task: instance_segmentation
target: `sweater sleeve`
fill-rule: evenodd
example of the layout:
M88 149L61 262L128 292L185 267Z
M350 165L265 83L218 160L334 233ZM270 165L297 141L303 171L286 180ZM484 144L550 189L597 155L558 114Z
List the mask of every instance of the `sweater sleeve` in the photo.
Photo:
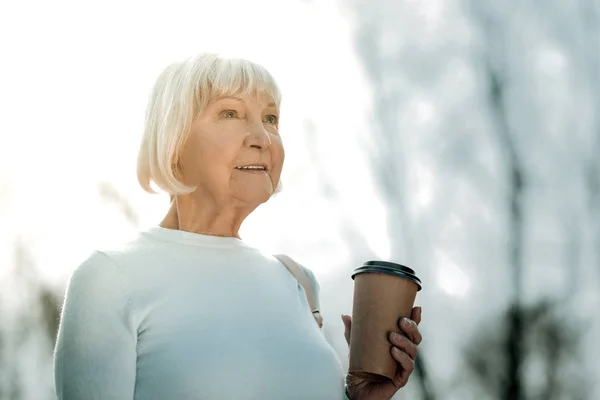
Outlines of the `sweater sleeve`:
M127 294L125 283L116 265L103 253L97 252L92 255L74 271L69 281L63 305L54 357L54 376L56 393L59 400L133 399L134 393L136 369L136 347L137 335L131 307L131 301Z

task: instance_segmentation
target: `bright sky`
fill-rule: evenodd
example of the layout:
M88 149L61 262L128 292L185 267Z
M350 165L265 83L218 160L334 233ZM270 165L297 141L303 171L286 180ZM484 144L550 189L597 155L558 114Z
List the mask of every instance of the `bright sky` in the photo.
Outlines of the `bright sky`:
M287 153L283 193L260 210L244 226L243 235L254 244L268 248L283 246L276 224L282 220L300 234L300 241L331 241L338 253L345 251L335 234L335 214L349 213L372 233L368 235L375 250L386 256L385 216L369 186L369 175L361 153L352 138L358 133L369 95L352 51L348 23L333 2L229 1L176 1L167 6L156 2L119 2L85 3L65 0L56 2L11 2L0 14L0 36L13 39L4 44L0 105L5 112L0 119L0 180L3 196L1 212L9 233L27 234L47 275L63 279L86 252L100 243L119 242L134 232L98 200L96 183L107 180L129 198L141 215L143 225L155 224L165 211L166 198L142 193L135 180L135 160L148 93L159 71L170 63L204 50L243 56L266 65L277 79L284 94L282 130ZM345 200L334 207L315 198L318 178L323 172L336 181ZM307 121L315 126L316 143L307 143L304 131ZM308 162L314 147L322 160L319 170ZM283 236L292 241L293 234Z

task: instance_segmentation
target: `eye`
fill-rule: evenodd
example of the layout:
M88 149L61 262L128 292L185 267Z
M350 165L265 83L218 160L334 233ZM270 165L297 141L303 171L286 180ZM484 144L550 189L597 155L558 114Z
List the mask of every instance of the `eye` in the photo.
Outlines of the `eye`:
M221 112L221 116L227 119L232 119L237 118L237 111L229 109Z
M275 115L269 115L265 117L265 122L270 124L277 125L278 121L278 117Z

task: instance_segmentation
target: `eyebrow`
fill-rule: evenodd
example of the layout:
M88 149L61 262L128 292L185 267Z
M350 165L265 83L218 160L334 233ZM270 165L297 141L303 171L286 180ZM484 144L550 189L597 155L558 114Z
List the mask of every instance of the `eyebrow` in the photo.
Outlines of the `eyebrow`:
M236 96L219 96L221 97L216 97L213 101L215 102L221 100L229 99L231 100L244 101L244 99Z

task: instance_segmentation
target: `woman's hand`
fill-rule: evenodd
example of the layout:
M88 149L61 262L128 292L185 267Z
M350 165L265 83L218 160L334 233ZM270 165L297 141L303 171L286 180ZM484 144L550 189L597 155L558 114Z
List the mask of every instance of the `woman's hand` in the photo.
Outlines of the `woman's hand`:
M406 385L409 377L414 369L414 361L416 357L417 347L421 342L422 338L418 326L421 320L422 307L415 307L412 311L410 319L406 318L401 318L398 325L405 336L390 334L389 339L391 344L393 345L391 353L393 357L398 363L396 375L392 381L388 382L374 382L348 375L346 379L349 394L351 400L390 400L397 391ZM345 327L345 337L348 344L350 344L350 337L352 317L344 314L342 317Z

